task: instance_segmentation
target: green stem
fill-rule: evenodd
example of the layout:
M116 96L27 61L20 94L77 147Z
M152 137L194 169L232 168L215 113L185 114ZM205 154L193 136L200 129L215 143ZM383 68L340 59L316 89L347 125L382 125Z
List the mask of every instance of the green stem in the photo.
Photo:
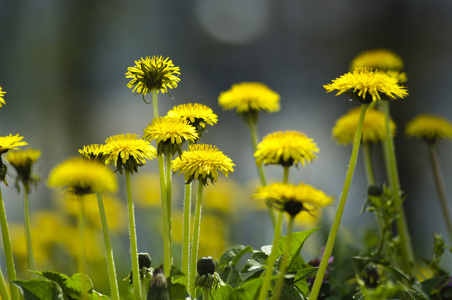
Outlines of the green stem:
M107 267L110 285L111 292L111 296L113 300L119 300L119 291L115 267L113 252L111 244L109 230L103 200L102 193L97 193L98 206L100 215L101 222L104 241L106 254L107 258Z
M268 290L269 290L273 272L274 265L276 260L279 247L279 242L281 234L282 221L283 217L283 211L279 211L276 222L276 226L274 230L273 244L271 253L267 261L267 265L262 285L260 289L259 296L258 300L263 300L267 299L268 294Z
M169 261L171 262L170 269L171 271L172 262L173 264L172 249L172 201L171 190L172 184L171 186L172 181L171 174L172 176L171 167L172 156L170 153L166 155L166 179L167 201L167 217L166 217L168 224L167 234L167 238L169 241L169 257L170 255Z
M431 143L433 144L429 144L429 154L436 187L440 204L442 209L444 220L445 220L449 236L449 239L452 243L452 221L449 212L449 208L447 202L446 194L443 181L443 178L441 174L440 167L437 150L436 143Z
M363 155L368 185L375 185L376 181L375 180L374 170L372 161L371 156L371 146L370 144L365 142L366 143L362 143L363 150Z
M10 295L9 295L7 286L1 268L0 269L0 293L1 299L3 299L7 300L11 299Z
M256 123L250 122L249 126L251 137L253 148L253 156L255 152L256 152L257 148L258 135L256 127ZM264 168L262 164L260 165L256 164L260 182L262 186L266 186L267 184L265 172ZM270 202L266 201L268 214L269 214L273 227L275 226L275 214L273 208L270 204Z
M141 300L141 294L140 277L138 256L136 228L135 222L134 207L132 199L132 192L130 176L130 172L126 170L125 175L127 194L127 204L128 212L129 228L130 242L131 252L132 268L133 276L134 300Z
M190 184L185 184L184 197L184 201L183 232L182 257L182 272L186 275L183 278L183 282L187 288L190 286L190 254L189 256L190 250L190 234L191 212L191 199L192 183L188 183Z
M81 273L86 273L86 257L85 253L86 249L85 242L85 209L86 211L84 197L81 195L79 195L78 198L79 207L79 211L78 215L77 222L79 233L79 247L78 268L78 272Z
M19 291L17 287L10 282L16 280L16 273L14 263L11 243L7 220L5 208L1 191L0 187L0 221L2 232L3 244L6 262L7 268L8 277L10 284L11 294L13 300L17 300L21 298L19 298Z
M151 92L152 96L153 112L154 118L158 118L159 117L158 104L158 90L152 90Z
M401 269L407 274L412 277L415 277L414 266L414 256L405 215L402 202L400 188L393 138L391 134L390 125L389 101L385 100L379 102L380 108L385 115L385 122L386 136L383 144L384 148L384 154L390 187L391 187L394 199L394 205L395 211L398 216L397 221L396 219L401 255L400 254L401 261Z
M286 166L284 166L283 171L283 183L286 184L288 183L289 173L289 171L290 167Z
M199 182L197 199L195 211L195 219L193 236L191 253L190 272L190 278L189 280L190 284L189 288L190 294L195 299L195 288L193 284L194 282L197 271L198 250L199 246L200 230L201 219L202 207L202 199L203 185L202 180L198 180Z
M348 195L354 172L357 160L359 151L364 119L368 105L366 104L362 104L356 132L355 133L353 148L341 196L339 201L337 210L328 238L315 280L311 291L310 300L316 300L319 294L320 290L332 252L344 209L345 209L346 202Z
M33 252L32 240L30 211L29 198L29 192L28 194L26 187L24 190L24 223L25 227L26 243L27 250L28 266L29 270L35 271L36 270ZM32 273L33 275L32 276L34 277L34 273Z
M208 288L204 287L203 290L203 300L208 300L209 296L210 288Z
M162 237L163 235L164 258L164 273L167 279L170 275L171 267L172 263L171 258L171 250L170 235L171 237L170 231L168 213L168 204L166 183L165 168L165 164L163 154L159 154L158 157L159 168L160 182L161 198L162 206L162 226L163 230Z
M290 251L292 239L291 235L293 228L294 217L293 216L289 216L287 231L286 241L283 254L283 259L280 266L280 276L277 283L273 299L279 299L284 283L284 278L286 274L288 265L288 260L290 255Z

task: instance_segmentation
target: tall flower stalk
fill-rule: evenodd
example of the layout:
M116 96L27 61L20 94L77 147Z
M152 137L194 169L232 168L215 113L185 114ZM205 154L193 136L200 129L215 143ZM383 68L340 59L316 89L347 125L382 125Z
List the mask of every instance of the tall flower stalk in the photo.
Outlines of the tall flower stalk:
M452 140L452 124L447 120L437 115L429 114L423 114L415 117L407 124L405 129L407 136L416 137L422 140L427 144L431 166L439 201L448 233L450 241L452 241L452 219L450 215L450 209L448 203L439 161L438 148L439 142L446 140Z
M8 277L10 284L11 296L12 300L19 300L19 291L17 287L11 283L12 281L16 280L16 273L12 249L10 236L4 202L1 190L1 183L3 182L7 185L6 181L7 167L2 160L2 155L6 153L11 150L17 150L18 147L28 145L24 140L23 142L23 137L18 134L14 135L10 134L9 136L4 136L0 137L0 222L2 233L3 244L7 269ZM0 90L0 104L5 103L2 97L4 93Z
M259 139L257 129L257 125L260 111L269 112L276 112L280 110L279 95L264 84L257 82L243 82L241 83L235 84L227 91L220 93L218 100L220 106L225 110L236 110L237 114L241 117L250 130L251 139L254 153L257 149L257 142ZM256 162L256 165L261 185L266 185L267 183L265 171L262 165ZM269 202L267 201L267 208L273 227L276 226L275 214Z
M407 223L402 202L399 178L397 167L396 157L394 143L390 128L390 116L389 101L379 101L379 107L385 115L385 123L386 137L383 143L383 153L390 186L393 195L395 212L398 216L396 221L400 248L401 253L400 257L401 269L411 277L415 277L414 260L414 256Z
M218 180L219 171L226 176L233 172L234 165L231 159L224 155L217 147L204 144L190 145L188 150L184 152L172 162L172 170L181 174L185 174L184 178L187 184L191 183L196 178L199 182L197 199L195 213L195 221L190 260L189 273L184 275L191 277L189 280L190 284L188 287L190 294L194 297L195 290L193 285L196 274L196 264L198 256L198 250L200 231L202 204L202 196L203 186L208 184L208 181L214 183Z
M365 114L370 103L380 101L382 97L395 99L399 98L403 98L408 95L406 89L398 84L398 80L385 74L373 70L368 68L356 68L351 72L347 73L336 79L330 84L324 85L326 92L338 91L336 95L345 93L353 99L362 102L359 117L354 139L352 152L343 188L336 213L327 241L324 251L311 292L310 299L316 300L318 296L332 252L346 202L358 156ZM386 134L390 136L389 121L387 120L387 127Z
M114 164L118 172L123 173L124 171L127 193L127 203L129 226L130 244L133 279L134 295L135 299L137 300L141 299L142 292L140 282L141 280L138 259L138 249L136 233L136 228L132 195L132 191L130 179L131 174L138 171L138 167L144 165L147 159L154 159L156 156L156 150L149 142L142 139L135 134L127 134L125 135L118 135L110 137L105 141L106 143L105 164L111 163Z
M346 202L349 190L353 176L357 160L359 149L364 119L368 105L369 104L362 104L356 132L351 156L342 192L339 201L336 213L327 241L315 280L310 295L310 299L316 300L318 296L325 274L328 264L328 262L331 256L337 234Z
M2 270L0 267L0 294L1 298L7 300L11 299L10 294L9 296L8 288L5 281Z
M119 290L115 266L113 251L111 244L110 236L106 214L103 201L102 193L96 193L97 197L99 211L105 248L107 259L107 267L112 299L119 300Z

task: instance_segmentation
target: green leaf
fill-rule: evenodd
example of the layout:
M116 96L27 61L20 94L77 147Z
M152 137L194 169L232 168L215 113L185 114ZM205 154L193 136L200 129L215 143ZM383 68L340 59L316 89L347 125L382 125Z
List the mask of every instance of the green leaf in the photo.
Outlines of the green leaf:
M253 252L253 250L251 246L238 245L237 246L233 246L227 249L223 254L220 259L218 266L219 268L223 268L227 265L235 266L244 254L248 253Z
M168 285L170 297L170 299L185 299L190 296L186 289L185 287L186 286L179 283L174 283L176 284L170 284Z
M238 271L234 268L230 266L226 266L221 272L219 272L220 277L225 283L230 285L233 287L235 287L239 285L242 281L242 279Z
M220 283L216 288L214 288L210 291L210 295L213 300L226 300L230 299L230 296L234 290L232 287L224 283Z
M27 281L18 280L12 282L16 285L21 289L23 295L26 300L39 300L43 299L56 300L64 300L63 292L58 284L50 280L44 279L32 279Z
M263 268L266 266L265 262L268 257L267 253L261 252L254 252L248 260L243 268L242 267L241 273L243 273L255 271Z
M311 234L320 229L319 227L313 229L301 232L295 232L291 234L291 243L289 249L289 255L288 257L290 262L288 266L288 272L290 272L297 259L301 259L299 254L303 246L305 241ZM280 239L279 243L278 256L283 254L286 242L287 236L285 236Z
M259 290L262 284L263 278L260 277L255 279L248 281L244 283L239 287L234 290L232 294L230 299L235 300L252 300L257 299Z

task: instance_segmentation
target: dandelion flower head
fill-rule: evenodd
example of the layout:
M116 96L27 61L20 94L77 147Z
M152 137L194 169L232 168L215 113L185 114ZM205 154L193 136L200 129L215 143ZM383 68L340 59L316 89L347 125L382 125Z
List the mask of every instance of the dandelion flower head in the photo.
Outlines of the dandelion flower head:
M138 166L142 166L146 163L146 159L153 159L157 156L156 150L149 142L141 138L136 134L119 134L106 139L105 143L108 150L106 154L105 164L114 164L121 174L123 169L132 173L137 171Z
M324 192L304 183L300 183L297 185L287 183L274 183L266 186L259 187L257 192L253 196L254 198L264 200L269 200L279 209L287 212L293 216L297 215L300 211L309 211L326 206L331 205L333 201L333 197L327 196Z
M243 117L245 121L252 122L257 122L258 111L275 112L280 111L280 96L264 84L257 82L242 82L244 83L233 84L230 90L221 92L218 99L219 105L225 110L231 110L236 109L236 112Z
M135 66L127 68L126 78L131 78L131 80L126 87L133 88L133 92L136 91L144 96L154 90L163 93L168 92L168 88L176 88L180 79L178 76L180 75L180 68L174 65L172 61L168 58L164 59L163 56L153 56L151 57L147 56L146 58L135 61Z
M381 100L383 95L384 99L388 97L394 99L407 97L408 93L405 87L398 84L398 80L383 73L367 68L358 68L353 71L349 72L334 80L330 84L324 85L326 92L330 92L337 90L336 96L344 93L363 103L370 103L373 101Z
M188 104L183 104L173 107L167 114L167 116L184 118L188 120L191 125L195 127L199 135L204 131L207 125L211 126L217 123L219 117L214 113L213 113L212 109L205 105L198 103L186 103Z
M172 170L181 174L185 174L185 179L188 184L195 179L201 180L204 185L208 185L207 178L213 183L217 182L219 172L223 173L226 177L235 170L233 168L235 165L231 159L216 147L211 145L203 144L190 145L188 151L184 151L181 156L173 160L172 166Z
M36 186L39 180L37 176L32 174L32 168L41 155L40 151L36 149L28 149L26 150L11 151L6 154L5 158L15 169L17 173L16 183L16 187L19 191L19 181L22 181L25 187L26 192L29 192L29 184Z
M254 155L257 165L266 164L279 164L283 166L290 166L300 163L304 166L316 158L316 154L319 150L315 142L304 134L296 131L279 131L270 134L263 138L261 142L257 145L257 149Z
M47 182L50 187L55 188L66 188L68 191L77 195L82 195L92 193L105 192L109 191L113 192L117 190L117 185L114 174L108 167L95 160L90 160L80 157L69 159L59 164L51 171Z
M18 147L27 145L27 142L23 141L23 137L18 134L14 135L14 137L11 133L9 136L4 136L0 137L0 155L10 150L16 150L19 148Z
M434 143L439 140L444 139L452 140L452 125L449 121L442 117L436 115L430 114L423 114L419 115L407 123L405 131L408 136L413 137L417 137L426 141Z
M106 153L108 153L108 146L107 146L103 144L89 144L91 145L86 145L82 147L84 148L77 151L85 158L90 159L96 159L102 162L104 162L106 157Z
M6 92L3 91L1 85L0 88L0 108L7 103L5 101L4 99L5 98L3 98L6 93Z
M398 71L402 70L404 65L403 60L398 55L391 51L387 49L371 49L373 50L368 50L361 53L355 57L350 66L350 72L359 67L361 67L377 69L381 71L388 71L386 70Z
M364 121L361 141L364 143L371 143L369 144L380 142L385 140L386 132L386 121L384 113L378 110L372 109L367 109ZM332 132L333 138L340 144L353 144L355 133L356 132L361 109L359 107L350 110L349 112L337 120ZM396 129L396 125L393 120L390 120L390 127L391 135L394 136Z
M156 140L158 146L157 149L157 154L166 153L167 149L172 155L176 152L181 153L181 144L188 140L189 141L193 142L198 139L198 135L194 126L193 126L185 119L178 117L172 117L166 116L158 118L152 120L152 124L149 124L144 130L144 139L149 141Z

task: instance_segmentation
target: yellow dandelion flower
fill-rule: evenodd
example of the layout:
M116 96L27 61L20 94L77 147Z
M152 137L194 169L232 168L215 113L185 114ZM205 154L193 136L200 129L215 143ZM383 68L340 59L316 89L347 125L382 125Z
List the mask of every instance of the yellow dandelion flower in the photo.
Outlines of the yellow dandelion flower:
M186 103L188 104L183 104L173 107L167 114L167 116L184 118L190 122L190 124L196 128L198 135L200 135L205 129L207 125L211 126L217 123L219 117L214 113L213 113L212 109L205 105L197 103Z
M271 201L278 209L283 210L290 214L291 216L295 216L302 211L309 211L326 206L331 205L333 201L333 197L327 196L324 192L304 183L299 183L298 185L281 183L275 183L268 185L259 187L257 192L252 196L257 199L266 200Z
M41 155L41 151L34 149L28 149L26 150L21 150L8 152L5 157L9 164L11 164L15 169L17 173L16 183L15 186L19 191L19 180L24 184L25 190L28 193L30 190L30 184L36 186L40 178L32 173L32 168L35 163Z
M232 85L231 89L220 93L218 100L220 106L225 110L231 110L236 109L236 112L243 117L246 122L257 122L258 114L259 111L276 112L280 110L280 96L264 84L257 82L244 82Z
M279 164L283 166L290 166L300 163L304 166L316 158L315 152L317 154L319 150L313 139L309 138L304 134L296 131L279 131L270 134L263 138L261 142L257 145L257 149L254 155L257 165L266 164Z
M350 72L359 67L360 67L377 69L381 71L400 71L403 67L403 61L398 55L391 51L387 49L375 49L371 50L368 50L361 53L355 57L350 66Z
M422 114L409 121L406 127L405 131L408 136L413 137L417 137L426 141L433 143L439 140L444 139L452 139L452 124L446 119L436 115L430 114Z
M181 174L185 173L185 180L189 183L195 179L201 180L204 185L207 185L207 178L213 183L216 182L220 171L222 173L227 177L231 173L235 170L233 168L235 165L230 158L229 158L215 146L204 144L196 144L190 146L188 151L184 151L181 156L172 161L172 170Z
M107 149L105 161L106 164L114 164L118 171L122 174L123 169L132 173L137 171L138 166L142 166L146 163L146 159L153 159L157 156L156 150L149 142L142 139L136 134L121 134L110 137L105 141Z
M91 145L87 145L83 146L83 149L79 149L78 151L84 158L89 159L96 159L102 162L104 162L106 157L106 153L108 152L108 146L107 146L103 144L89 144Z
M381 100L382 98L390 98L394 99L407 97L408 93L405 87L398 84L398 80L385 74L366 68L358 68L351 72L347 73L336 79L330 84L324 85L326 92L331 92L338 89L336 96L344 93L363 103L370 103L373 101Z
M133 89L133 93L136 91L144 96L153 90L159 91L163 93L168 92L168 88L176 88L180 79L177 75L180 75L180 68L175 66L169 58L164 59L163 56L153 56L151 57L147 56L146 58L135 61L136 66L127 68L126 78L130 78L132 79L126 86Z
M23 141L23 137L18 135L17 133L14 137L11 133L9 136L4 136L0 137L0 155L8 151L9 150L16 150L19 148L18 147L27 145L27 142Z
M94 160L90 160L79 157L69 159L61 163L53 169L50 173L47 184L53 188L67 188L69 192L80 195L96 192L116 191L117 185L114 174L108 167Z
M152 124L149 124L144 130L144 134L143 138L149 141L156 140L157 144L157 154L166 153L164 154L171 153L173 156L176 152L181 153L181 144L187 140L193 142L198 139L198 135L194 126L193 126L185 119L178 117L172 117L167 116L158 118L152 120Z
M0 108L7 103L5 101L4 99L5 98L3 98L6 93L6 92L3 91L1 85L0 88Z
M385 115L381 111L373 109L368 109L365 116L362 133L361 142L366 143L375 143L384 141L386 136L386 128ZM360 114L360 107L349 110L349 112L337 120L332 132L333 138L340 144L351 144L354 142L354 138L357 127ZM396 125L393 120L390 120L390 127L391 135L394 136L396 129Z
M313 228L317 226L318 226L322 216L322 211L320 210L311 210L309 211L302 211L298 214L294 220L294 226L296 226L304 228Z

